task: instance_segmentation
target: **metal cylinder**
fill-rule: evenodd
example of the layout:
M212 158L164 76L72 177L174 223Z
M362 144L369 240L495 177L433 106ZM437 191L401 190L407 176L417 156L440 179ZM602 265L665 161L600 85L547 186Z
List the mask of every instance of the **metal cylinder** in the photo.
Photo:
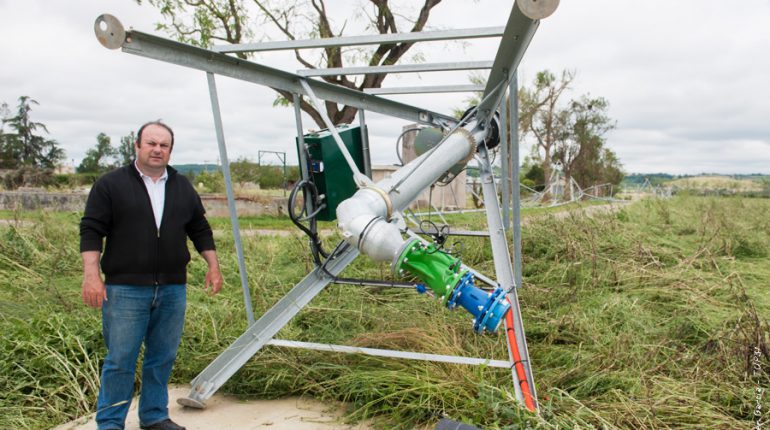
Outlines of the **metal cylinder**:
M413 160L387 178L377 183L378 187L388 192L394 210L399 211L407 207L419 194L423 190L432 184L454 166L459 163L469 161L475 153L478 142L482 141L487 133L482 128L474 129L475 122L464 128L459 128L434 150L426 153Z

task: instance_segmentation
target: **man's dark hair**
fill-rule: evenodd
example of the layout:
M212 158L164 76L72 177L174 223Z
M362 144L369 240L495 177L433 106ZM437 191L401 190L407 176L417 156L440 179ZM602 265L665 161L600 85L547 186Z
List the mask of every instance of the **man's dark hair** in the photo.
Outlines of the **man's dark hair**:
M156 125L164 128L170 133L171 137L171 146L173 149L174 141L174 133L172 129L168 125L164 123L160 120L155 121L147 122L140 127L137 133L137 139L136 143L139 147L141 144L142 133L146 127L152 125Z

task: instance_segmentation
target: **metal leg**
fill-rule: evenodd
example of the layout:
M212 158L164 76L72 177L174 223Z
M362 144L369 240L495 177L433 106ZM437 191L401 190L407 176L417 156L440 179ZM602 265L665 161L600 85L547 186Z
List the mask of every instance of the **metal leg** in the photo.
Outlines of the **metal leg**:
M238 260L239 270L247 316L249 325L254 324L254 317L246 270L237 214L234 197L227 153L215 80L213 73L207 73L207 77L216 133L225 184L228 203L228 207Z
M509 154L510 156L507 128L508 121L507 116L507 105L505 95L503 95L500 105L500 134L501 156L501 189L502 219L503 227L506 231L510 231L510 185Z
M534 387L528 352L516 287L514 280L510 256L502 223L492 169L486 149L482 146L479 152L481 156L481 172L480 177L482 184L491 243L497 280L501 287L508 290L508 299L511 304L511 312L513 319L514 340L518 349L525 371L528 387ZM517 399L525 405L524 395L521 388L521 382L513 368L512 373ZM515 363L513 353L509 347L509 357L512 363ZM510 342L510 332L506 329L506 336Z
M364 174L372 180L371 156L370 153L370 149L368 135L368 128L366 124L365 116L365 112L363 109L359 109L358 113L359 113L360 128L361 132Z
M513 229L514 273L516 285L520 289L522 285L522 260L521 247L520 184L519 180L520 176L520 164L518 130L518 94L517 71L514 71L510 85L510 109L511 151L512 167L511 171L512 177L512 201Z
M359 253L357 249L342 242L322 266L317 267L280 300L255 323L250 326L240 337L213 361L191 382L192 388L188 397L178 399L178 404L198 408L205 408L205 402L282 328L305 306L332 281L332 277L337 275L354 260Z

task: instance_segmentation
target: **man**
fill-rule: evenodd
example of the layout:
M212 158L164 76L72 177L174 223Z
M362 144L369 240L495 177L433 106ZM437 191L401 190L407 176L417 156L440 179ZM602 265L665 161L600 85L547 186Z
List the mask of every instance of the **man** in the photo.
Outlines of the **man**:
M133 393L135 368L141 345L145 347L142 370L139 415L141 429L157 430L185 430L170 419L168 413L168 382L182 333L186 303L186 266L190 259L187 243L188 236L208 265L204 286L212 294L219 293L223 282L218 263L211 229L204 215L205 211L199 197L188 180L167 165L174 143L173 131L161 121L144 124L138 131L135 162L106 174L95 183L90 193L80 226L81 252L84 266L83 299L88 306L102 309L102 330L108 352L103 365L96 417L98 430L123 429ZM106 242L101 260L101 270L105 277L103 282L100 272L100 257L104 237Z

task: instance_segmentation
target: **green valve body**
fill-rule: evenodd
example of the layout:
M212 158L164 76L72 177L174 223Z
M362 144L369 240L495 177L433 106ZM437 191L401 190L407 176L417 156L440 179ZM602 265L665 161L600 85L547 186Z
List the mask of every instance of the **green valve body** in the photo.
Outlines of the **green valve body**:
M462 278L469 270L463 267L458 259L444 252L437 250L436 246L432 244L425 245L416 239L407 243L393 267L394 273L399 274L402 270L416 276L421 280L446 304L452 293Z

